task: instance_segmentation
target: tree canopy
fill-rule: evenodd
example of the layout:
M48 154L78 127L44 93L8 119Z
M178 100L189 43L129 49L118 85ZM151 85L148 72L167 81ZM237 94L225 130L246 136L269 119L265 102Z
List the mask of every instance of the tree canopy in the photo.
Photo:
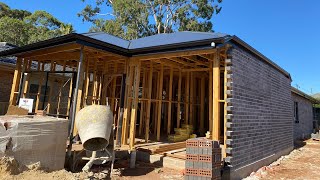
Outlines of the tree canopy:
M11 9L9 6L3 3L0 3L0 41L14 44L20 46L55 37L74 32L73 26L70 24L66 24L60 21L49 13L45 11L35 11L34 13L24 10Z
M89 31L103 31L127 39L134 39L155 34L179 31L199 31L208 32L213 31L213 25L212 21L214 14L218 14L221 10L220 4L223 0L123 0L119 1L107 0L96 0L95 6L87 5L78 15L84 21L89 21L95 25ZM84 2L87 0L81 0Z

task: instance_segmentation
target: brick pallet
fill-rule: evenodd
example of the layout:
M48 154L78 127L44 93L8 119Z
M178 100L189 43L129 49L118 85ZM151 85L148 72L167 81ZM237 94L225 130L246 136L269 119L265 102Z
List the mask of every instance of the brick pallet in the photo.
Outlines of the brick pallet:
M204 138L194 138L186 140L186 161L185 166L186 170L185 179L188 180L221 180L221 168L222 162L221 153L221 149L218 141L215 141Z

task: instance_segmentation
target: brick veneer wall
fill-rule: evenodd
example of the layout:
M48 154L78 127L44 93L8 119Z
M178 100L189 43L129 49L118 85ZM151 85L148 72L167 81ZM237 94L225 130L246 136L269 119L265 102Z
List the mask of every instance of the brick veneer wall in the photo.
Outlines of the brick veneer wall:
M0 68L0 102L9 102L10 94L12 85L13 75L13 71L1 70Z
M293 132L291 88L291 80L282 73L261 59L241 48L233 44L233 48L228 52L232 62L231 68L232 74L232 80L228 83L229 89L232 89L232 96L227 99L229 111L227 116L228 120L227 127L227 134L228 138L226 151L228 154L226 161L230 163L231 172L235 172L232 179L236 179L247 176L251 172L256 170L261 166L266 165L282 155L291 151L293 147Z
M294 121L293 119L294 125L294 139L301 139L310 137L312 132L313 132L313 109L312 102L309 100L294 93L292 93L292 105L293 103L294 102L298 102L298 111L299 121L300 122L296 123Z

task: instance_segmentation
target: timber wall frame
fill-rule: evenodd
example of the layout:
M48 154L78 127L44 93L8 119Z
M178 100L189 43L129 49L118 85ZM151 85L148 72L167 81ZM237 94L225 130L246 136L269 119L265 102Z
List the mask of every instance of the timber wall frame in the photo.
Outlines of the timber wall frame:
M174 129L184 124L190 124L197 128L196 132L203 136L206 131L210 131L214 140L226 141L225 128L226 118L225 118L227 91L226 92L227 73L226 66L228 45L204 50L194 50L128 57L82 45L74 43L70 43L19 54L15 71L10 98L10 105L16 105L18 93L28 94L28 77L21 80L23 72L61 72L78 72L77 78L71 80L69 93L68 108L75 102L74 110L75 114L86 105L97 104L109 104L114 114L114 124L119 124L119 110L122 75L126 74L126 82L125 86L122 128L118 128L122 137L115 137L121 140L122 145L129 144L130 149L134 151L135 143L135 137L142 135L146 143L152 138L157 141L163 140L161 135L172 134ZM39 110L39 96L42 88L40 84L37 96L35 110ZM31 68L34 63L38 68ZM42 79L39 83L46 83ZM68 113L73 112L68 109Z

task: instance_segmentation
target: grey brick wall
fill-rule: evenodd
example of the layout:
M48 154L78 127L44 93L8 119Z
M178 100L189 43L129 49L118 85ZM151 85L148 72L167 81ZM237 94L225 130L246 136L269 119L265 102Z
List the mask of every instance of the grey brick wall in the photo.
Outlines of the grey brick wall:
M0 71L0 102L9 102L11 90L13 77L13 71L1 70Z
M232 61L231 72L232 70L232 83L229 83L229 89L232 89L232 96L228 101L228 106L232 106L232 112L227 112L233 115L229 120L227 132L228 140L227 148L229 153L227 160L230 164L232 169L241 169L242 167L249 166L261 160L271 156L283 150L293 147L293 132L291 87L291 83L290 79L267 63L245 50L233 45L233 48L229 51Z
M313 131L313 108L312 104L309 100L294 93L292 93L292 105L294 102L298 102L298 110L299 122L297 123L295 123L293 119L294 125L294 139L301 139L310 137L310 136Z

